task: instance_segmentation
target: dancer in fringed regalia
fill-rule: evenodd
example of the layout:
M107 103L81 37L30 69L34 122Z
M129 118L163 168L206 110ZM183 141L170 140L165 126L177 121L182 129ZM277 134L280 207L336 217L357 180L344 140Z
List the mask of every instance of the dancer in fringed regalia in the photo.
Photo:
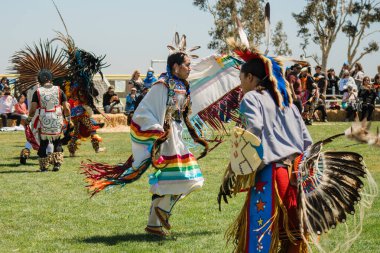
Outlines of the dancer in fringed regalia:
M261 54L256 48L250 48L242 27L238 26L241 37L241 43L229 40L234 52L245 61L241 68L240 78L244 95L240 105L243 128L235 127L232 143L231 162L225 173L218 197L219 206L222 200L228 203L227 198L240 192L247 192L245 203L238 217L226 233L227 240L234 242L235 252L305 252L312 249L311 244L321 252L342 252L347 250L361 231L365 208L370 207L377 192L377 187L365 165L361 155L351 152L342 152L322 151L322 147L344 133L334 136L313 144L298 109L293 105L289 85L284 78L284 71L280 60ZM345 223L355 211L359 214L351 216L355 222L346 225L348 229L341 240L329 244L328 232L340 223ZM375 138L362 137L356 127L347 133L350 137L369 142ZM367 183L363 183L365 176Z
M123 185L136 181L151 165L157 170L149 178L150 190L153 195L148 222L145 231L153 235L165 236L171 228L169 220L174 204L179 200L193 191L202 187L204 180L196 159L186 146L182 138L183 125L185 124L195 142L199 143L204 146L204 150L198 159L206 155L208 147L207 143L197 135L189 120L190 108L190 91L187 79L190 72L190 57L196 56L186 54L186 37L182 35L181 42L177 32L175 38L177 48L169 45L170 53L167 62L167 72L161 75L159 79L152 87L139 105L132 118L131 127L132 150L133 154L123 166L111 166L98 163L82 164L89 183L89 188L94 194L114 185ZM193 52L199 46L188 50Z
M58 171L63 161L63 152L61 140L61 135L63 127L63 116L69 123L70 119L69 114L70 112L65 95L59 87L59 79L66 76L68 73L63 53L58 53L58 49L54 49L49 42L40 42L39 45L27 46L26 49L16 52L11 59L12 69L15 73L19 75L16 85L16 89L20 94L27 91L30 95L34 91L32 96L29 96L31 108L30 109L25 132L28 141L31 145L22 150L20 159L24 164L30 153L30 146L38 151L40 167L40 171L46 171L50 164L54 165L53 171ZM43 87L37 87L43 85Z

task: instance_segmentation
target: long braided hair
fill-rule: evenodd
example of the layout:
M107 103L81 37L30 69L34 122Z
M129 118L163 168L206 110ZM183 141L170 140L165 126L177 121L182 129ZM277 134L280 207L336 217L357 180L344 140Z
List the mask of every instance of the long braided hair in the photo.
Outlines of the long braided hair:
M282 102L284 99L281 94L277 89L276 91L277 84L274 83L272 78L268 75L266 71L266 67L262 59L254 58L243 64L241 68L241 72L245 75L249 74L249 73L256 77L260 80L255 90L261 94L263 90L267 90L273 99L275 103L278 107L282 107ZM291 93L288 82L284 79L285 84L286 88L285 92L287 93L286 96L289 102L292 103L291 97Z
M196 131L192 125L188 117L191 112L191 103L186 103L186 107L184 109L183 114L183 118L186 126L193 140L197 143L202 145L205 148L197 159L200 159L207 155L208 149L208 145L207 141L200 137L198 135ZM160 168L156 167L157 162L156 158L159 154L160 145L168 139L171 128L171 115L165 115L165 119L163 127L164 129L164 134L154 142L152 147L151 154L153 168L154 167L158 169ZM182 52L178 52L173 54L169 55L167 62L167 74L170 78L172 75L172 69L175 63L179 65L183 64L185 60L186 54ZM180 79L186 87L186 93L187 99L189 99L190 93L190 86L188 82L184 79Z

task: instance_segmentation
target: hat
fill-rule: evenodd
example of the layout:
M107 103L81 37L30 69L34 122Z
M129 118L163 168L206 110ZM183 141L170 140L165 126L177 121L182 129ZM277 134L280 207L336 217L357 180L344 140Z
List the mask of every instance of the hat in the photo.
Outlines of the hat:
M151 67L149 67L148 70L148 72L154 72L154 69Z
M136 91L138 90L134 87L130 89L132 90L131 91L133 90Z
M315 66L315 69L321 69L323 68L319 65Z
M301 72L303 72L308 71L308 67L303 67L301 70Z

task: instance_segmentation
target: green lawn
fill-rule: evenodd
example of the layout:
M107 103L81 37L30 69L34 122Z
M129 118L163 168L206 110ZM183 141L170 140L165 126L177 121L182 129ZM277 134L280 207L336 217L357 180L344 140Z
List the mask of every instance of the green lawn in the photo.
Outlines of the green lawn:
M229 143L225 142L205 158L199 161L205 178L205 184L201 191L191 194L176 206L171 221L173 227L171 236L164 240L146 235L144 231L149 211L150 197L146 174L137 182L124 188L101 193L90 200L85 187L85 183L79 169L80 162L87 159L112 163L118 163L127 159L131 151L129 133L101 134L107 149L106 153L94 154L89 141L83 142L76 158L65 157L65 162L60 172L37 173L38 162L35 151L27 165L20 165L18 159L19 153L25 142L23 133L0 133L0 252L231 252L231 245L227 246L223 237L226 229L236 216L242 206L244 194L234 199L219 212L216 200L220 181L228 160L229 152ZM369 212L361 235L349 252L380 252L380 202L377 196L373 207ZM380 182L379 150L365 145L355 145L343 149L360 152L364 157L367 165L378 183ZM315 141L340 132L350 126L344 123L328 123L324 125L316 125L309 128ZM331 148L340 148L353 143L343 138L332 144Z

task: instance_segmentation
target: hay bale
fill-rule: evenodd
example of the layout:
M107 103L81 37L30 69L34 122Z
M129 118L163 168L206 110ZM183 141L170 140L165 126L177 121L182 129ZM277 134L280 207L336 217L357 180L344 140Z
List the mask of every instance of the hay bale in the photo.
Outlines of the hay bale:
M93 117L96 121L101 123L105 123L105 127L110 127L127 126L127 116L121 113L119 114L106 114L109 116L110 120L106 120L103 116L99 114L93 115Z

